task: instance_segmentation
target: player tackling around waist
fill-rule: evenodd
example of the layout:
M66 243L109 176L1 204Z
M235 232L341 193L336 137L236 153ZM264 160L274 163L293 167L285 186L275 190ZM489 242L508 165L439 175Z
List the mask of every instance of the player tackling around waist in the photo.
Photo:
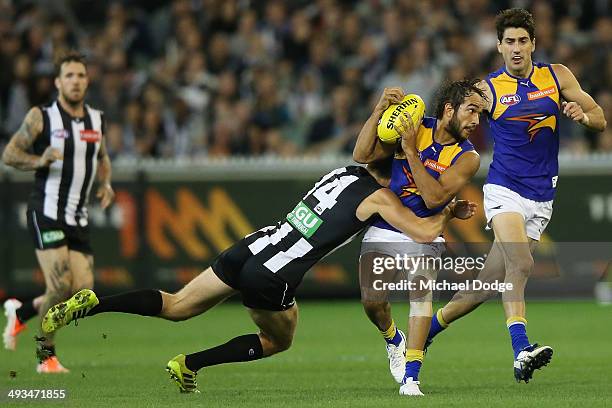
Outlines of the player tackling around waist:
M395 194L383 186L388 185L388 178L377 170L355 166L336 169L322 177L287 214L281 221L252 233L219 255L210 266L178 292L173 294L158 290L147 289L99 298L90 290L80 291L70 299L52 307L43 319L43 331L53 332L74 320L107 312L118 312L159 317L174 321L182 321L203 313L239 292L252 319L259 328L259 333L245 334L218 346L190 354L179 354L167 363L167 370L182 392L197 392L196 373L203 368L224 363L257 360L287 350L291 345L297 323L298 310L294 295L305 273L324 256L351 240L378 215L402 232L410 235L420 242L429 242L442 232L448 220L454 216L465 219L473 216L475 204L463 201L446 206L439 213L426 218L417 217L411 210L403 206Z

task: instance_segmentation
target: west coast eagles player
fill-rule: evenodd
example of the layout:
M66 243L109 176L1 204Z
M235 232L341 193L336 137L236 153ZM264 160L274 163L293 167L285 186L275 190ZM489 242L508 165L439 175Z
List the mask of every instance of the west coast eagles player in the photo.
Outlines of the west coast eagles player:
M551 217L554 197L558 181L559 118L562 113L590 130L601 131L606 128L606 121L602 110L589 94L584 91L571 71L563 65L532 62L532 54L535 49L535 24L531 14L523 9L515 8L499 12L496 21L498 49L504 60L504 67L490 74L481 85L488 97L487 109L491 131L494 141L494 154L484 189L484 204L487 221L494 231L495 241L481 274L489 277L498 275L514 285L515 290L504 293L502 298L514 355L514 374L515 380L529 382L535 369L543 367L550 361L553 351L551 347L531 344L526 333L526 314L524 298L524 288L533 266L532 247L539 240ZM451 302L433 316L428 342L451 322L475 309L485 299L458 292Z
M421 123L413 125L408 117L400 116L398 129L402 138L401 146L382 143L377 136L377 124L383 113L390 104L398 104L405 95L401 88L386 88L360 133L352 156L357 162L370 164L392 158L392 172L390 188L400 199L404 205L420 217L427 217L440 212L472 177L479 168L480 158L468 138L479 123L479 116L485 105L484 101L485 95L477 85L479 80L473 79L446 83L438 91L434 117L425 117ZM418 377L424 354L424 346L432 317L431 294L415 291L410 292L411 298L409 324L409 336L406 341L403 331L397 329L391 315L390 304L386 298L381 298L367 283L372 273L372 258L382 256L439 257L443 251L444 239L440 236L430 243L419 244L383 220L378 220L368 229L363 239L360 261L360 275L363 305L366 313L382 334L386 341L391 374L397 382L401 384L400 395L423 395L420 390ZM414 278L432 279L431 271L419 271Z

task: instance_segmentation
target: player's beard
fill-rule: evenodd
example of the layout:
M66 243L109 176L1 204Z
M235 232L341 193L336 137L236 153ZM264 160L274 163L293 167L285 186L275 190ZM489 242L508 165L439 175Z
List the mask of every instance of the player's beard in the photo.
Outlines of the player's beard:
M447 132L454 138L457 143L460 143L466 140L467 138L462 135L462 129L456 113L454 113L446 128Z
M61 93L63 98L70 106L75 108L79 106L83 103L85 95L85 91L79 96L81 97L75 98L71 97L69 93L65 93L63 92Z

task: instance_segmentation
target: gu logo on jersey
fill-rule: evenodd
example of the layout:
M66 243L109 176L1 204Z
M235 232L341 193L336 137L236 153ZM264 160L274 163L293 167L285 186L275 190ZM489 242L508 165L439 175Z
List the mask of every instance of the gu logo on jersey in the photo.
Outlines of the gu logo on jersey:
M59 241L65 238L64 232L60 230L54 230L50 231L46 231L42 233L42 240L44 244L47 244Z
M517 94L507 94L500 97L500 103L507 106L512 106L518 104L521 100L520 96Z
M68 130L64 129L57 129L51 132L51 137L54 138L58 138L65 139L69 137L69 133Z
M292 211L288 213L286 219L292 225L303 235L309 239L318 229L323 222L307 205L300 201Z
M84 130L80 130L80 140L89 143L95 143L100 141L101 139L101 134L99 131L88 129L82 129Z

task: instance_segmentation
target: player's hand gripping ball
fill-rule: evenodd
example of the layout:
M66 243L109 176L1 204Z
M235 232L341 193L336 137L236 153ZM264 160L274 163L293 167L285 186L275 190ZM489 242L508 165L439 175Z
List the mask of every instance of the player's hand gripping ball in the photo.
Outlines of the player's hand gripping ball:
M390 105L383 113L379 121L377 128L377 134L381 141L385 143L394 143L401 137L395 129L394 126L400 125L399 120L400 115L409 114L416 129L421 124L425 111L425 104L421 97L415 94L408 94L403 99L401 103Z

